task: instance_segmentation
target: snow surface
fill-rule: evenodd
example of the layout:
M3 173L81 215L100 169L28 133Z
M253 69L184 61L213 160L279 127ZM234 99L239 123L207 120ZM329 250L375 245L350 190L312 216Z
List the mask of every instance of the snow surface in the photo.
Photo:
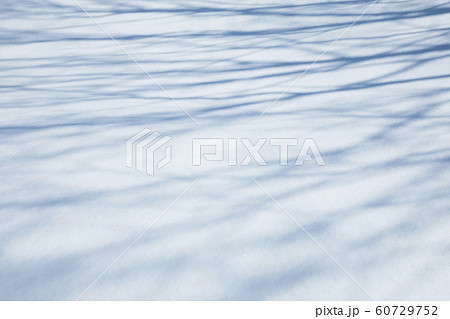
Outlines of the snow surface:
M197 181L137 243L82 295L82 299L175 300L368 300L370 295L377 300L450 299L450 285L450 5L449 1L379 0L255 125L251 124L276 99L368 8L372 1L196 1L99 1L77 0L138 62L199 122L198 126L72 0L30 1L2 0L0 4L0 148L0 237L0 299L76 300L198 177ZM277 148L265 148L268 166L229 167L219 162L197 167L188 165L192 137L248 138L252 139L278 137L314 138L327 164L321 167L308 163L300 167L278 165ZM172 136L174 160L153 177L125 167L125 140L146 127ZM330 255L326 254L252 179L258 182ZM330 257L331 256L356 280L351 279ZM295 162L296 152L288 155Z

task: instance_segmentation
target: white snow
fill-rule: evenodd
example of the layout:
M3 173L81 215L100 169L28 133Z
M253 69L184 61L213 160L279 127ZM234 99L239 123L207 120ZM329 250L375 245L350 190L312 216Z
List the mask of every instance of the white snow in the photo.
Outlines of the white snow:
M3 0L0 5L0 179L0 300L75 300L170 206L162 218L83 295L81 299L168 300L368 300L407 300L428 299L447 300L450 296L450 49L450 4L446 1L379 1L349 29L255 125L251 125L374 1L112 1L76 0L198 122L198 126L111 38L71 0L21 1ZM229 167L223 162L196 167L190 165L192 138L261 138L314 138L327 165L279 166L277 148L264 148L268 166ZM126 167L125 140L146 127L172 137L173 161L153 177ZM289 213L324 249L326 253L285 213ZM252 179L256 180L286 211L280 208ZM198 182L170 207L171 203L199 178ZM349 277L330 257L331 255L355 280ZM289 158L292 163L298 154L291 152Z

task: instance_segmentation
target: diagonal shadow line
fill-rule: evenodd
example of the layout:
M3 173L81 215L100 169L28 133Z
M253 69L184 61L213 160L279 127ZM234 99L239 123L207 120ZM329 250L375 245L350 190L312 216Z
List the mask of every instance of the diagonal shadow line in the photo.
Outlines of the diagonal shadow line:
M144 73L148 75L153 82L161 89L165 92L166 95L182 110L198 125L200 125L191 114L176 100L173 97L150 73L146 71L142 65L119 43L111 35L94 17L81 6L77 0L73 0L76 5L92 20L96 23L99 28L123 51Z
M144 231L130 244L112 264L95 280L90 284L76 300L77 301L78 301L97 283L115 264L130 250L131 250L134 245L153 227L169 210L176 202L180 199L197 183L200 178L197 178L189 187L174 200L173 200L161 215Z
M279 97L269 105L251 125L252 126L253 126L266 114L268 110L282 98L300 79L319 61L337 42L356 24L372 7L379 0L375 0L369 7L365 9L363 13L340 35L333 43L314 60L301 74Z
M294 221L297 225L315 244L334 262L352 281L373 301L375 300L361 285L335 258L308 232L303 226L294 219L292 215L287 212L273 197L264 187L253 178L251 178L262 191L289 217Z

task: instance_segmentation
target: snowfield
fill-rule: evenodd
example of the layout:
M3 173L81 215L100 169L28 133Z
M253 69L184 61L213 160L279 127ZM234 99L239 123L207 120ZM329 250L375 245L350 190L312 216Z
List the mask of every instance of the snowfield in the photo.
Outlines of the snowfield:
M367 1L348 0L228 1L186 0L182 1L2 0L0 4L0 239L0 300L450 300L450 1L391 0ZM191 166L192 138L251 139L283 138L314 139L327 165L321 166L310 160L302 166L294 166L300 145L289 153L289 166L280 166L278 148L266 144L261 150L268 165L229 166L224 162L208 162L200 166ZM172 137L173 161L152 176L126 167L126 140L146 127ZM239 163L248 154L239 142Z

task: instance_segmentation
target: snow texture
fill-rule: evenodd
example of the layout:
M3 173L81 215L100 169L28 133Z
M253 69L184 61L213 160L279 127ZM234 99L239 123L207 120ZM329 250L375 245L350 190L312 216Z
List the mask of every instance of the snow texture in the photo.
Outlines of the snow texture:
M104 29L100 28L73 0L2 0L0 4L0 211L0 300L93 300L369 300L450 299L450 5L449 1L379 0L311 67L313 63L374 1L254 1L182 0L168 1L120 1L76 0ZM259 138L279 137L314 138L327 165L279 166L277 148L264 148L268 166L229 166L220 162L194 167L188 164L192 138ZM125 141L146 127L172 137L173 161L152 177L125 166ZM89 286L170 206L166 213L93 286ZM252 126L253 122L309 67L309 71ZM117 44L121 45L178 103L174 102ZM173 204L182 193L199 178L198 182ZM195 117L197 125L178 105ZM297 154L288 154L291 163Z

